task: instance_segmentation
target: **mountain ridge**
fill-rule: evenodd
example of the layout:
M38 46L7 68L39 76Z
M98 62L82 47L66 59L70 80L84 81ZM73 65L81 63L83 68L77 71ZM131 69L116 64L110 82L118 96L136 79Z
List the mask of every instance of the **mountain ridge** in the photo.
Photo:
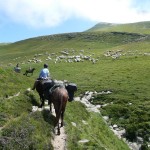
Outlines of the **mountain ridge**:
M114 31L119 32L128 32L137 33L146 34L150 34L150 21L145 21L141 22L129 23L121 24L117 24L111 23L101 22L97 24L91 28L85 31L88 32L100 32L98 31L110 32Z

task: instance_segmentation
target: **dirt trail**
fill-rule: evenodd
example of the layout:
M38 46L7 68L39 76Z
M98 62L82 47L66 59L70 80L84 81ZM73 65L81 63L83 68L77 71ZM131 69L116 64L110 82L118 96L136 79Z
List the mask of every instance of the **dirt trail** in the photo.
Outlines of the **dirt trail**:
M67 136L65 133L65 131L64 127L61 127L60 130L61 134L59 135L53 134L53 139L51 141L54 148L54 150L67 150L66 146L66 142ZM33 112L38 111L42 111L42 109L37 107L38 106L32 106L32 110ZM55 111L53 107L52 108L52 113L55 117ZM48 109L49 111L49 106L44 106L43 110L44 109ZM49 102L45 102L45 105L49 104L47 103Z
M66 146L66 142L67 136L65 133L65 131L64 127L61 127L60 129L60 133L62 134L59 135L53 134L53 138L52 141L51 141L54 148L54 150L67 150ZM52 113L55 117L55 112L53 107L52 109Z
M52 140L52 144L54 148L54 150L67 150L66 145L66 141L67 137L65 133L64 127L61 127L60 132L62 133L58 136L59 135L54 135L54 139Z

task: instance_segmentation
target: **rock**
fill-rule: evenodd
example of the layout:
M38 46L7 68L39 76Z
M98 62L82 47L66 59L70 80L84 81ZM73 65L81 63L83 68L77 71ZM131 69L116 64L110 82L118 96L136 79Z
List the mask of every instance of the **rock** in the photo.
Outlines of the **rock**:
M31 90L31 88L29 88L25 90L27 91L25 92L30 92Z
M143 142L143 138L142 137L138 137L137 135L137 143L142 144Z
M141 145L136 144L138 143L132 142L134 143L129 142L129 146L131 149L132 150L139 150L141 146Z
M109 119L109 117L107 116L103 116L103 119L106 121L110 120Z
M74 97L74 101L80 101L81 100L80 97Z
M82 120L82 123L86 125L88 124L86 121Z
M75 127L76 127L76 123L72 122L70 123Z
M80 143L86 143L90 141L86 139L85 139L78 141Z
M87 108L87 111L92 112L100 113L100 111L98 109L94 108Z
M38 107L36 106L32 106L32 112L34 112L38 110Z
M113 129L116 129L118 127L115 123L113 126Z
M101 105L96 105L96 108L101 108Z

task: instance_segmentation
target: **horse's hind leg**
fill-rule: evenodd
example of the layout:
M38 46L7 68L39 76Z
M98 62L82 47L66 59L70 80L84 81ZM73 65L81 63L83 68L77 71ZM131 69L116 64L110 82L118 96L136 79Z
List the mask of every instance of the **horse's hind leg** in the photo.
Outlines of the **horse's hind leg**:
M57 135L60 135L60 131L59 122L58 124L58 130Z
M65 126L64 125L64 121L63 123L64 117L64 111L62 111L61 116L61 127Z
M60 135L60 131L59 122L58 123L54 125L54 132L56 135Z
M44 98L42 94L42 96L40 95L41 104L40 107L41 109L44 105Z
M49 104L50 108L50 113L52 113L52 103Z
M58 121L56 125L57 127L57 135L60 135L60 131L59 120Z
M60 135L60 129L59 122L56 117L56 121L54 126L56 130L57 128L57 134L55 131L55 134Z
M48 104L50 108L50 113L52 113L52 103L50 99L48 100Z
M44 105L44 100L42 100L42 102L40 106L42 108Z
M57 111L55 107L55 113L56 115L54 127L57 127L57 135L60 135L60 131L59 122L60 115L58 111L58 109Z

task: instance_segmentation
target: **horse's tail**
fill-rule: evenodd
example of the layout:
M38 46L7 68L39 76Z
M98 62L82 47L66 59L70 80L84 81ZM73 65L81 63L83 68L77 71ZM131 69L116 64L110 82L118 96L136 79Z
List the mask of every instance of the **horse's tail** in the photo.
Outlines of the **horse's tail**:
M61 115L63 104L63 97L64 99L63 94L62 96L59 92L58 98L60 103L57 114L56 123L56 124L59 123L59 119ZM58 88L59 88L59 87L58 86Z

